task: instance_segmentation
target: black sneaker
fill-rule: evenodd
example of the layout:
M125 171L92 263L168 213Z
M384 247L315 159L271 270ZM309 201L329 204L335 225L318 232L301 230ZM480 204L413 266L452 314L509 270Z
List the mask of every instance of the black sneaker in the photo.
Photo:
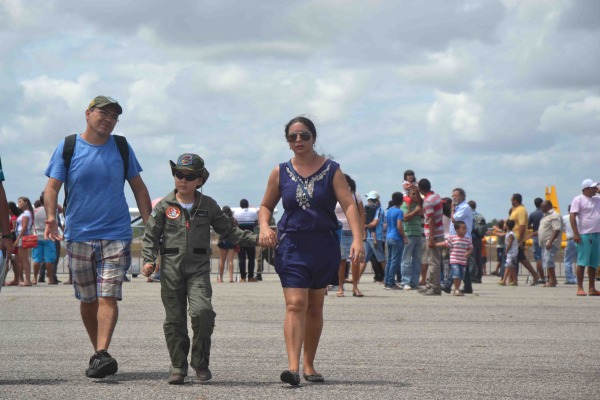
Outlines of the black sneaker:
M86 371L86 376L90 378L104 378L109 375L112 375L116 373L118 369L118 364L116 360L110 356L110 354L105 350L98 351L90 358L89 367Z

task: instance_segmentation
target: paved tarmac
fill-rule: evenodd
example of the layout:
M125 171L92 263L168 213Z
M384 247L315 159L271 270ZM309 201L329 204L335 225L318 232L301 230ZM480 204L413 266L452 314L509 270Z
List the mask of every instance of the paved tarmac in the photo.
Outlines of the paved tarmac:
M302 383L298 388L279 382L279 374L287 365L282 329L284 304L277 276L269 273L261 283L213 283L213 301L217 316L211 360L213 380L202 385L194 376L188 377L184 386L171 386L166 383L169 362L162 329L164 314L160 297L160 283L147 283L142 276L125 285L119 320L110 350L119 363L119 373L101 380L87 379L84 374L92 349L80 319L78 302L74 299L71 286L41 284L30 288L4 287L0 293L0 399L7 399L327 399L598 399L600 386L599 297L575 297L576 287L562 284L555 288L529 287L522 282L520 287L498 287L496 277L484 277L484 284L475 285L476 293L462 298L453 296L425 297L415 292L385 291L366 274L361 288L366 298L337 297L331 291L325 303L325 325L316 365L327 381L323 384Z

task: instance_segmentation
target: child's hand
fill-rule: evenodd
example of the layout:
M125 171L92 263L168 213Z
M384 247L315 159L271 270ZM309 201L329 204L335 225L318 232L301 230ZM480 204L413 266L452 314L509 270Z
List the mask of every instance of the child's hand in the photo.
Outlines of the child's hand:
M142 273L145 277L149 277L154 271L155 269L155 265L151 263L145 263L142 269Z

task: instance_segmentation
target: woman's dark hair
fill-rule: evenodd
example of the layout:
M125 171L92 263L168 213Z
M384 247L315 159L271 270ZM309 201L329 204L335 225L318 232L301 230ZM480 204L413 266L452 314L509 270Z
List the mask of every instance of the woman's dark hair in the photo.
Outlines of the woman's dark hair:
M23 200L26 204L27 205L27 209L33 214L34 210L31 202L29 198L25 197L19 197L19 199Z
M18 217L22 212L17 206L16 203L11 201L12 202L8 202L8 207L9 209L12 214Z
M354 180L347 174L344 174L346 180L352 193L355 193L356 191L356 184Z
M504 229L505 221L502 219L501 218L498 222L498 228L500 229Z
M301 116L297 116L288 122L285 127L285 137L287 138L289 131L290 126L298 122L304 124L309 130L312 134L316 142L317 136L317 131L315 126L313 122L309 119L305 117Z
M223 206L222 210L224 214L228 216L229 218L233 218L233 214L231 208L228 206Z
M415 175L414 171L409 169L404 172L404 180L406 181L408 176L411 175L414 177L414 181L412 182L417 182L417 179Z

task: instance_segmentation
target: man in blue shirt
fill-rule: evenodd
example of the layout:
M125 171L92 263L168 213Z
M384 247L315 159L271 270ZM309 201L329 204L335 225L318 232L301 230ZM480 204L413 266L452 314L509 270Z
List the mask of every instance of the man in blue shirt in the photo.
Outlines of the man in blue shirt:
M141 169L133 151L129 146L128 169L124 175L125 164L112 132L123 110L118 102L108 96L96 96L85 111L87 125L84 132L77 136L70 165L67 170L63 156L64 141L60 143L55 151L45 172L49 179L44 192L44 203L47 217L45 237L54 240L62 240L58 230L56 211L58 193L64 182L67 202L65 239L75 294L80 303L81 316L95 352L90 359L86 375L91 378L101 378L116 373L118 369L117 361L107 352L118 317L117 301L122 299L121 288L124 276L131 263L130 249L132 237L129 212L124 193L124 182L126 177L133 192L144 223L148 220L151 209L151 203L147 189L140 175Z

